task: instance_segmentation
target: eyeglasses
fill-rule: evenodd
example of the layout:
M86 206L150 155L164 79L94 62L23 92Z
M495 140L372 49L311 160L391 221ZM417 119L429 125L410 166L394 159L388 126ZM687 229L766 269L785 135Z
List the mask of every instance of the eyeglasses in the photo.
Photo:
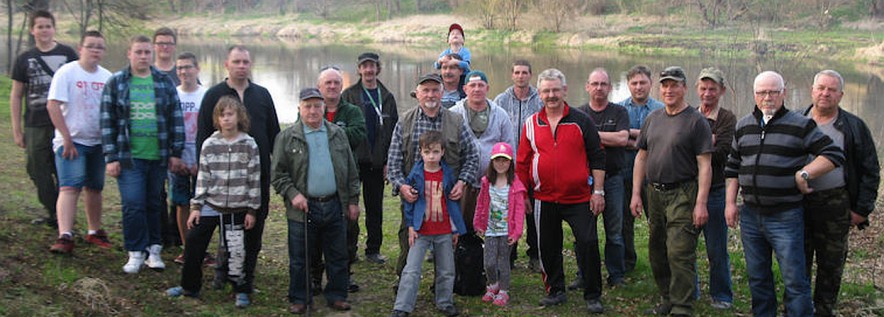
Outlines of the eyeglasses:
M341 66L335 64L331 64L329 65L325 65L320 68L320 72L322 72L326 70L331 69L338 71L341 71Z
M97 45L84 45L83 48L94 50L102 51L106 49L106 47L105 46Z
M159 46L169 47L177 45L175 44L177 43L169 42L155 42L154 45Z
M779 96L783 91L781 90L771 90L767 91L755 91L754 94L761 97L767 97L765 96L775 97Z

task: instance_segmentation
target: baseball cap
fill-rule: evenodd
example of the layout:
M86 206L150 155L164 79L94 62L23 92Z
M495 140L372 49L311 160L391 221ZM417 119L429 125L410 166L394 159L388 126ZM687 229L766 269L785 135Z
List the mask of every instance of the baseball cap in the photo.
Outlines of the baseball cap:
M420 85L428 81L432 81L437 83L442 84L442 79L440 75L436 73L428 73L419 77L417 84Z
M370 61L377 63L379 62L379 58L378 54L371 52L366 52L359 55L357 65L361 65L363 62Z
M466 82L468 83L474 80L481 80L485 82L487 85L488 81L487 77L485 73L479 70L474 70L470 72L464 77L466 78Z
M660 78L658 82L662 82L666 80L672 80L684 82L686 81L686 77L684 71L681 67L677 66L671 66L664 69L660 74Z
M499 142L493 145L491 156L490 159L494 159L498 157L503 157L512 160L513 154L513 149L508 143L504 142Z
M465 40L465 33L462 27L458 23L454 23L450 25L448 33L450 35L451 32L456 29L460 31L464 38Z
M724 80L724 76L721 70L714 67L709 67L701 70L701 71L698 77L698 82L704 79L708 79L712 80L720 85L725 86Z
M305 88L300 91L299 96L300 100L303 101L314 98L317 98L323 100L325 99L317 88Z

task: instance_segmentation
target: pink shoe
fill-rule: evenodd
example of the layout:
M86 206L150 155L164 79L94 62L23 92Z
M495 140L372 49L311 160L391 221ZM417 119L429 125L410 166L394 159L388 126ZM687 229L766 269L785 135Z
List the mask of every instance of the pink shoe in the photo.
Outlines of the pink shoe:
M493 303L494 305L502 307L506 306L508 302L509 298L509 297L506 291L500 291L495 297Z
M490 286L486 286L486 292L482 298L483 303L484 302L492 302L496 297L499 290L495 289Z

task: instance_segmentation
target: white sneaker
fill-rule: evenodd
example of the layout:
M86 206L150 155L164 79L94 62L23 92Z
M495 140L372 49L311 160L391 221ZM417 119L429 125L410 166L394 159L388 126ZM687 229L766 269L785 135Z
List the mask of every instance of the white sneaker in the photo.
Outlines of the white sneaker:
M161 258L160 254L162 250L162 245L156 244L148 247L147 252L148 250L148 255L147 259L145 263L147 267L155 271L162 271L165 269L165 265Z
M141 267L144 263L145 259L144 253L140 251L128 251L129 257L128 261L123 267L123 272L130 274L134 274L138 273Z

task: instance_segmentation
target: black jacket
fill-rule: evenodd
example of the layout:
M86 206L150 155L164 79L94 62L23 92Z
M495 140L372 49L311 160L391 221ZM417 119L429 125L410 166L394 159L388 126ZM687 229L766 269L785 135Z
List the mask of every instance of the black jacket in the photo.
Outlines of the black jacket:
M382 102L381 111L381 126L376 127L374 146L373 148L367 138L353 151L358 164L364 166L368 165L374 168L382 168L386 164L387 154L389 149L393 131L398 121L398 110L395 98L382 83L378 80L378 86L380 90ZM361 79L343 91L341 99L359 107L365 116L366 125L370 124L368 121L370 117L367 113L369 111L375 111L371 102L367 102L363 100L363 87Z

